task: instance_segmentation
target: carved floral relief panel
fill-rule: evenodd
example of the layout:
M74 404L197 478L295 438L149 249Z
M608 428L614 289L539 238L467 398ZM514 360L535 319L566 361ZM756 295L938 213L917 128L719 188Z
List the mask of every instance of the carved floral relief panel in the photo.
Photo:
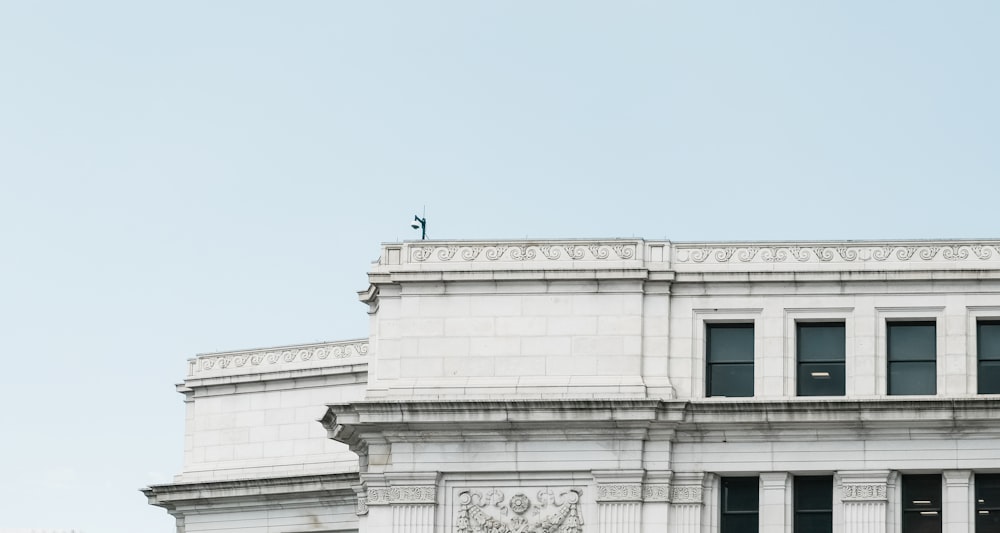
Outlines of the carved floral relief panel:
M476 490L464 490L459 493L455 533L582 533L583 520L579 507L582 490L575 488L553 490L548 488L502 489L493 488L484 491Z

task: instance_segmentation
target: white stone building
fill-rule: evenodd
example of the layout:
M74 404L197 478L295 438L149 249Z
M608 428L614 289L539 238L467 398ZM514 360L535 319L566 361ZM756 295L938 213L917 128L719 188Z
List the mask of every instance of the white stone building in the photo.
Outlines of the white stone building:
M685 243L626 239L597 241L413 242L385 245L361 296L371 318L368 339L201 355L191 361L181 390L187 403L184 471L170 484L145 488L149 501L176 516L179 532L554 533L788 533L836 531L854 533L999 532L1000 520L1000 241Z

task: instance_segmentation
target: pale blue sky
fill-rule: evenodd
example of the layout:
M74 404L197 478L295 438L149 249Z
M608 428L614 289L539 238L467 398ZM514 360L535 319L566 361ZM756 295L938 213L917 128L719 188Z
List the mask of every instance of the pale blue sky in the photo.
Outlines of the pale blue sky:
M138 487L168 480L181 469L183 402L172 386L184 377L186 359L198 352L366 336L367 315L355 295L381 242L415 237L407 222L425 203L432 238L636 236L680 240L995 237L1000 149L1000 3L992 1L716 1L192 2L0 0L0 345L5 353L0 378L0 527L78 528L90 533L173 532L168 513L146 505Z

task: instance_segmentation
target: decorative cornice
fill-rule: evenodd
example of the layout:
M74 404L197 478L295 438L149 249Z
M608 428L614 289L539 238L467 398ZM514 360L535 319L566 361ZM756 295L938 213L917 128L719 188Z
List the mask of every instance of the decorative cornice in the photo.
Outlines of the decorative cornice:
M639 241L553 241L541 243L526 242L494 243L457 243L451 242L427 244L413 244L409 246L409 262L414 263L533 262L628 260L638 259Z
M189 361L189 378L213 377L223 375L234 375L272 371L280 371L319 366L334 366L345 364L344 360L351 360L368 356L368 339L353 340L238 351L202 354Z
M841 485L842 501L883 501L887 500L886 483L865 483L861 484L853 483L846 483Z
M607 484L601 484L597 485L597 492L596 501L601 502L641 501L643 496L643 489L641 483L611 483Z
M367 506L389 505L400 504L432 504L436 503L436 487L432 485L428 486L373 487L368 487Z
M901 262L928 263L981 262L1000 257L1000 241L964 242L946 241L942 242L914 241L910 242L883 242L861 243L856 242L756 244L752 243L736 244L674 244L673 257L675 262L683 264L756 264L797 263L811 264L862 263L866 262L885 263Z
M675 504L703 504L703 488L700 486L675 486L671 488L671 502Z

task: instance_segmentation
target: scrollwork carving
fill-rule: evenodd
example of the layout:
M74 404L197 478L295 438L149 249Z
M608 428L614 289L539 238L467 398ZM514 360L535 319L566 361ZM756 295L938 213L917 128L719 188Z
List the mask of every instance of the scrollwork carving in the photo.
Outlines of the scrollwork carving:
M243 352L200 355L194 368L194 373L216 370L231 370L283 363L307 362L314 359L325 360L331 357L338 358L363 357L368 354L368 341L351 341L347 342L332 343L293 349L272 349L248 352Z
M846 263L875 261L882 262L893 260L907 262L917 258L924 261L961 261L988 260L994 257L994 252L1000 253L1000 245L949 243L918 245L904 244L885 244L857 245L846 243L826 246L803 247L794 245L780 246L739 246L725 245L714 247L678 245L674 256L678 263L703 263L708 262L723 263L786 263L790 261L827 263L832 262L842 262Z

